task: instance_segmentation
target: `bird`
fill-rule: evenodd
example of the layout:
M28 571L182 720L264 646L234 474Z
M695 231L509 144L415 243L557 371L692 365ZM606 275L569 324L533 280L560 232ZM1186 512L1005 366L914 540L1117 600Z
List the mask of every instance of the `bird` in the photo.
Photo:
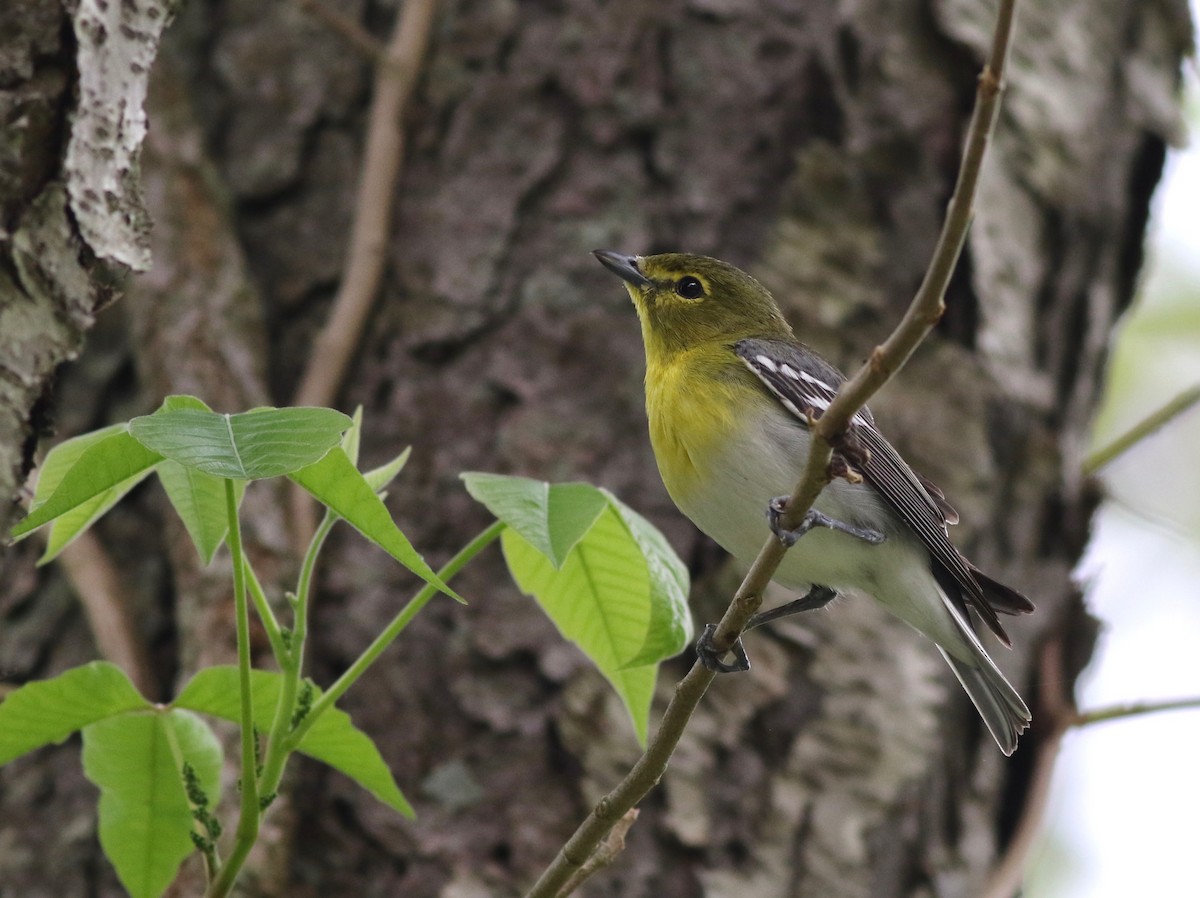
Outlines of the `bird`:
M798 528L785 532L779 522L807 459L811 424L828 406L846 377L797 338L770 292L746 272L716 258L682 253L635 255L595 249L597 261L622 279L640 320L646 359L645 399L651 445L665 487L679 511L734 557L747 564L755 559L770 531L790 546L772 579L804 596L751 618L748 628L788 615L821 607L843 592L865 593L936 644L1004 755L1011 755L1032 718L1025 703L985 650L972 620L972 613L1008 647L1012 644L996 614L1030 614L1035 606L1022 594L982 573L952 544L947 527L959 518L938 487L912 470L878 428L873 414L865 406L851 418L843 449L834 455L844 471L824 488ZM739 640L732 663L723 662L709 644L714 629L711 623L696 647L701 661L714 671L745 670L750 666Z

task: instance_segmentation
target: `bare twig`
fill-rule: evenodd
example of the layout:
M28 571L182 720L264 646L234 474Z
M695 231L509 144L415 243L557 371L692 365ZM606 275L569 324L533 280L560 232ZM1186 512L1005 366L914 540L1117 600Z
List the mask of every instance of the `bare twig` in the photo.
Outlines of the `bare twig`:
M1083 461L1083 474L1092 476L1126 452L1195 406L1200 402L1200 383L1181 393L1161 408L1137 424L1107 445L1089 454Z
M1021 884L1029 853L1036 841L1048 802L1054 768L1064 736L1077 714L1061 689L1062 647L1061 641L1055 640L1043 647L1039 661L1038 729L1045 732L1038 744L1023 807L1012 836L999 862L992 870L979 898L1013 898Z
M1096 709L1091 711L1079 712L1071 722L1073 727L1081 727L1139 716L1179 710L1200 710L1200 696L1182 699L1148 702L1142 702Z
M1200 709L1200 697L1154 702L1135 703L1079 712L1061 692L1061 642L1053 641L1044 648L1040 659L1039 728L1046 727L1038 746L1023 808L1005 852L989 876L979 898L1013 898L1021 887L1031 851L1037 840L1045 817L1053 774L1064 736L1072 729L1120 719L1167 711Z
M403 117L425 56L437 0L406 0L378 66L345 270L327 322L317 338L293 404L301 406L331 406L359 342L382 278L391 223L395 189L404 156ZM315 528L311 498L297 486L291 491L297 546L304 547Z
M81 603L101 656L120 667L143 695L153 699L157 697L157 685L152 675L145 645L138 635L129 611L122 599L123 591L112 561L94 533L85 530L58 556L68 578Z
M571 877L559 893L560 898L564 898L573 892L587 879L600 870L610 865L624 849L626 835L639 816L638 808L632 808L622 816L588 859Z
M427 46L436 0L406 0L377 71L364 154L345 271L327 323L317 339L310 360L295 398L296 405L328 405L333 401L360 338L383 273L395 188L404 155L402 121L405 107L413 91Z
M784 529L795 527L831 478L829 467L834 444L869 398L901 367L943 314L945 292L970 224L977 183L996 116L1013 21L1015 0L1001 0L989 58L979 79L976 105L967 135L962 164L939 239L924 280L904 316L886 342L874 350L867 362L843 385L835 399L812 428L813 437L804 474L795 489L781 525ZM588 862L599 843L628 810L634 807L660 779L687 723L715 674L697 662L679 684L659 727L643 755L623 781L597 804L532 888L526 898L564 898L564 887L575 871ZM779 539L768 538L715 631L711 644L719 651L731 647L762 602L762 595L786 551Z

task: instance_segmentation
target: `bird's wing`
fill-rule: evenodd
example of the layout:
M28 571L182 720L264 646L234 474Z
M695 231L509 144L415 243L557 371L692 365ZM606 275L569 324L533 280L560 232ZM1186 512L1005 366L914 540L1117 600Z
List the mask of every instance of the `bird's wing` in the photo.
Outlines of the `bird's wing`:
M1011 644L970 564L950 541L946 525L957 521L957 516L939 493L931 494L924 481L905 462L877 428L872 415L865 407L851 419L850 433L866 450L864 457L852 462L880 493L927 548L935 562L934 571L944 585L957 587L947 593L959 595L979 613L982 620L1007 645ZM829 406L845 377L814 354L803 354L796 345L782 340L748 339L737 342L733 350L789 412L806 426ZM1011 612L1032 610L1031 603L1011 600L997 603L1000 610ZM1007 589L1019 599L1025 598Z

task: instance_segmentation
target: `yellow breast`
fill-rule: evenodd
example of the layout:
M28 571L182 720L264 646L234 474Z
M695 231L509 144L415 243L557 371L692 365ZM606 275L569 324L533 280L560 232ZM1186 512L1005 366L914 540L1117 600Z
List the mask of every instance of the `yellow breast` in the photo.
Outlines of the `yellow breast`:
M720 346L719 354L701 349L677 354L668 359L648 362L646 381L646 400L651 442L664 484L676 504L685 504L725 448L737 423L739 410L744 414L747 394L754 400L758 398L741 379L742 366L726 348Z

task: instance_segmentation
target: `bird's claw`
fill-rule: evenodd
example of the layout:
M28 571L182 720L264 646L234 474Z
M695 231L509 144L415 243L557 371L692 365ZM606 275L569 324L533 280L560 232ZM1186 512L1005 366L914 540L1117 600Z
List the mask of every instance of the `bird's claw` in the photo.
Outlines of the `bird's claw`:
M740 638L733 643L729 649L734 655L734 660L730 662L721 661L720 656L725 653L716 650L711 641L716 631L716 624L708 623L705 628L703 633L697 641L695 648L699 660L707 669L716 673L731 673L748 671L750 667L749 659Z
M785 547L790 548L805 534L816 527L823 527L850 535L873 545L882 544L886 538L882 532L870 528L858 527L832 518L815 509L810 509L795 528L789 530L782 527L780 522L790 501L789 496L779 496L770 501L767 513L770 529Z

